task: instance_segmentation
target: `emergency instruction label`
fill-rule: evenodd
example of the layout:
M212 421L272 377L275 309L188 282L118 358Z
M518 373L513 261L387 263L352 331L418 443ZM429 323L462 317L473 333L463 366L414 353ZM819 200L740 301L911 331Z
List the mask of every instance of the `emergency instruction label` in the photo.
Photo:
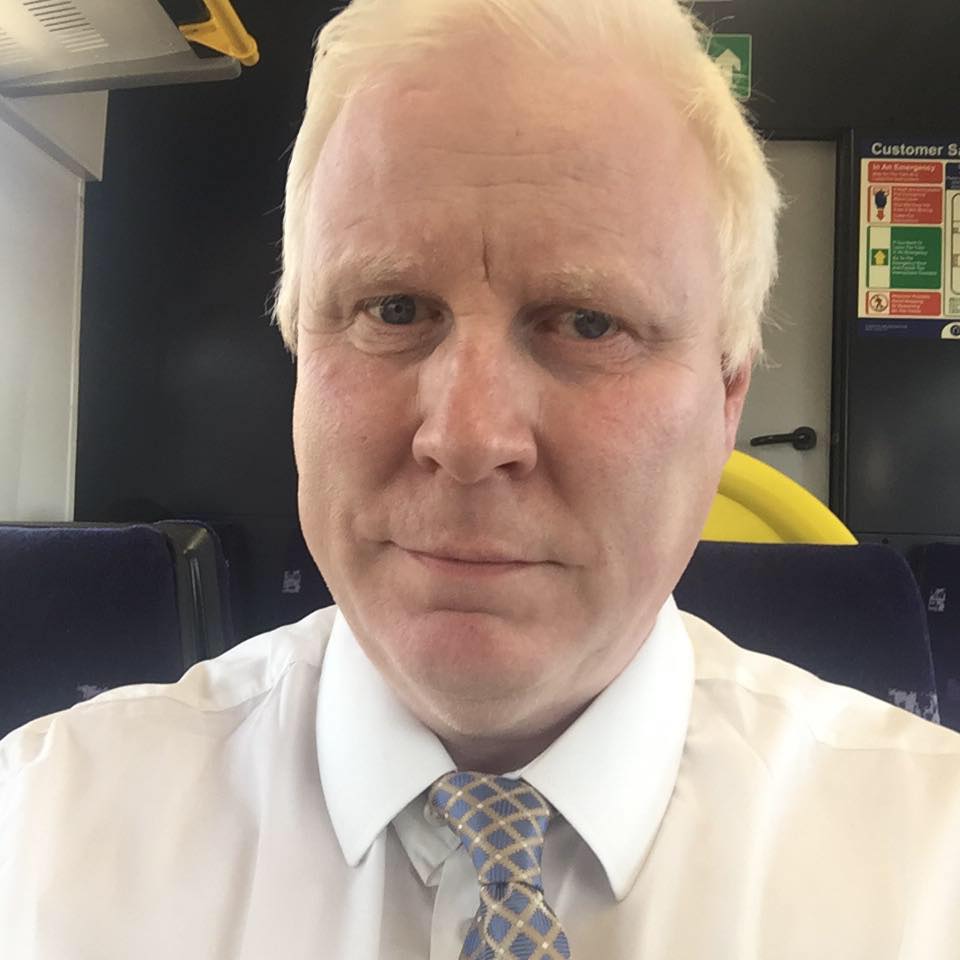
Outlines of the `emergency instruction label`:
M865 140L858 144L860 175L858 326L861 334L932 338L960 342L960 136L956 139L906 140Z

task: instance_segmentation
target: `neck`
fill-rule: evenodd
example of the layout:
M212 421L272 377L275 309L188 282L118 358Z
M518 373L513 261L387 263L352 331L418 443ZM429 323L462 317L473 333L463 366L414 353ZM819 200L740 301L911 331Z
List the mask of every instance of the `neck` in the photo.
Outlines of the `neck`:
M459 770L467 770L500 776L520 769L537 757L565 732L585 709L585 705L571 715L549 728L534 735L513 737L508 734L492 737L451 734L441 737L441 741Z

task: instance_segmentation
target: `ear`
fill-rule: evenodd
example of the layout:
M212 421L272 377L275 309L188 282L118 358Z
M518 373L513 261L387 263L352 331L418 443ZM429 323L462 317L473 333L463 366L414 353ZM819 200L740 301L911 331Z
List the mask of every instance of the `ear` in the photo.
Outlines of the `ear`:
M745 401L751 380L752 366L752 360L746 360L739 369L731 373L724 379L725 395L724 417L725 421L725 448L728 456L733 451Z

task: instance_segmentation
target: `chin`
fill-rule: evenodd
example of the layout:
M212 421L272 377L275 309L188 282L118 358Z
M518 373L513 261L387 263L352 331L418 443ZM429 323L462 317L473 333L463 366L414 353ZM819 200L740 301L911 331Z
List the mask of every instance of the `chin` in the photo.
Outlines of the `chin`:
M397 633L398 622L394 621L392 631L379 633L381 651L390 666L387 678L395 687L394 678L429 699L436 698L480 705L510 697L535 685L543 676L543 663L550 660L550 651L540 651L521 632L489 614L443 611L416 617Z
M417 616L404 637L398 637L404 658L409 663L418 662L431 671L477 681L488 675L503 680L504 675L516 676L521 674L539 672L541 662L553 654L553 650L543 650L536 640L536 633L550 634L539 629L535 633L499 615L481 611L459 610L435 610Z

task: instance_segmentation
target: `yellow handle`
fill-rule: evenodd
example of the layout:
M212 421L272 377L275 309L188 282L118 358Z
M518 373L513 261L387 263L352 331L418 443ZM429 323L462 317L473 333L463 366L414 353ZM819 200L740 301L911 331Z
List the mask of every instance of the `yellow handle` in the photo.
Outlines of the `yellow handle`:
M812 494L788 477L763 462L735 450L724 470L716 496L701 539L723 541L809 543L852 545L857 543L856 538L836 516Z
M254 66L259 60L259 53L256 41L246 30L229 0L203 0L210 14L210 19L201 23L183 25L179 27L181 33L188 41L200 44L237 59L245 66Z

